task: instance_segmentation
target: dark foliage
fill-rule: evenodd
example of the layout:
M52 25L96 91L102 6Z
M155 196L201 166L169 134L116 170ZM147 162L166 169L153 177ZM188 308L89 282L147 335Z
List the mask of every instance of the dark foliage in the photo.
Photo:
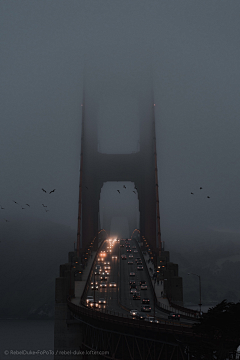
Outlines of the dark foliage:
M209 309L207 313L202 316L200 323L194 325L193 330L196 336L196 340L190 347L190 351L194 358L195 359L218 359L216 360L232 359L231 355L235 352L240 343L240 303L234 303L224 300L214 307Z

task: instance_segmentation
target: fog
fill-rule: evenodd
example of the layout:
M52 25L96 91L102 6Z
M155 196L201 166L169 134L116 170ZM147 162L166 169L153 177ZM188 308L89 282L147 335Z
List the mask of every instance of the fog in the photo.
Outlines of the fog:
M3 228L14 226L14 219L45 219L77 229L77 221L81 124L81 106L84 82L88 107L93 104L97 110L99 138L99 151L109 153L130 153L138 150L138 121L139 113L153 90L155 105L160 206L162 240L170 244L173 238L191 243L203 233L205 240L210 239L213 233L239 233L239 142L239 85L240 81L239 62L239 2L147 1L43 1L1 1L0 21L1 41L1 127L0 138L1 174L0 221ZM112 223L111 232L131 233L131 229L127 229L125 219L130 209L138 205L128 191L117 193L118 184L106 184L101 195L101 208L106 205L115 218ZM42 204L47 205L48 213ZM114 186L116 194L111 193Z

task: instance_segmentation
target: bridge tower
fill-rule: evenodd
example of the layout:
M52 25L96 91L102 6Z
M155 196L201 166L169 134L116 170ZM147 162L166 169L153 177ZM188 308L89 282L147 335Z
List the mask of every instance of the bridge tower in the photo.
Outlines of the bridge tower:
M123 154L107 154L98 152L98 127L97 112L92 103L88 105L88 100L84 94L82 106L82 127L81 160L79 198L78 239L78 252L85 252L94 237L97 237L98 230L99 208L100 193L104 182L111 181L130 181L134 183L137 191L139 201L140 221L140 229L141 233L148 241L154 254L158 255L161 250L160 223L158 192L155 127L154 106L153 97L144 104L142 101L139 120L140 136L140 149L137 153Z

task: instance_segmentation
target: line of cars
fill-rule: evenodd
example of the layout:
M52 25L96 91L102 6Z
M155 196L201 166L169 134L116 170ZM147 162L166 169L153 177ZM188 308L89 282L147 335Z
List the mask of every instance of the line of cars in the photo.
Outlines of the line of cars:
M108 261L106 261L109 256L111 256L113 260L117 259L117 256L108 254L106 253L112 253L112 249L114 245L114 241L110 240L107 246L106 250L102 250L99 254L97 259L97 263L94 270L94 281L92 281L90 285L92 291L105 290L107 287L112 288L117 288L117 283L112 281L113 282L109 282L109 277L111 269L111 263ZM101 296L97 301L95 296L89 295L86 299L86 305L90 307L94 307L98 308L103 306L104 308L107 303L107 300Z
M144 312L151 312L150 299L146 297L145 297L141 299L141 295L140 290L147 290L147 284L145 280L141 280L137 285L135 280L131 280L129 281L130 289L130 293L133 297L131 298L134 300L141 300L141 311ZM133 265L134 263L133 259L134 259L132 252L137 256L135 259L135 260L137 271L143 271L143 266L142 261L140 257L138 257L138 252L135 245L133 245L131 249L131 247L128 240L125 242L126 250L127 254L128 252L128 265ZM131 310L130 313L133 317L134 318L144 319L144 320L148 321L149 317L147 317L143 315L137 310ZM131 271L129 274L130 278L136 276L135 272ZM126 254L122 254L121 256L122 260L126 260L127 259L127 255Z

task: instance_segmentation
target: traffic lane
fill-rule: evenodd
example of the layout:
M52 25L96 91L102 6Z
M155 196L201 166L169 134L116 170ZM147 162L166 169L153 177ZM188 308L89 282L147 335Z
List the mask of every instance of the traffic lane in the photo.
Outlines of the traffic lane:
M192 324L196 321L192 320L191 320L180 318L180 322L179 320L169 320L168 316L170 315L160 310L155 307L155 317L159 319L159 320L161 319L168 320L168 322L175 323L176 325L180 323L188 324ZM150 314L154 314L154 301L154 299L152 303L153 305L153 306L149 305L152 307L152 311L148 314L151 316ZM140 253L139 251L139 258L140 256L142 260L145 261L145 258L141 251ZM136 245L136 241L134 240L132 240L132 246L134 243L134 247ZM149 284L147 284L150 289L149 281L146 282ZM137 253L133 253L136 254L136 258L137 256L138 258ZM148 277L146 274L146 278L148 279ZM145 274L145 270L144 268L144 272ZM174 312L173 310L172 312Z
M144 258L139 251L134 253L134 247L138 245L136 245L135 240L131 240L131 244L130 246L131 252L127 252L125 246L121 248L121 255L127 255L127 260L121 260L122 268L121 275L122 273L123 280L121 284L123 290L121 300L125 307L138 310L142 315L149 316L153 316L154 312L156 317L164 319L168 319L168 314L159 310L155 307L155 313L154 311L154 295L149 281L149 277L147 276L145 270L145 266L143 270L137 270L136 258ZM137 288L140 293L141 299L139 300L133 300L133 296L130 292L130 288L129 281L134 279L137 285ZM151 312L142 312L141 307L143 306L142 301L143 298L149 299L150 301L149 305L151 306ZM147 290L141 290L139 284L140 280L145 280L147 285ZM130 272L134 272L135 276L130 278ZM133 261L133 265L128 265L128 261ZM130 254L134 257L129 259Z
M117 287L110 287L110 283L111 283L115 282L117 285L117 260L113 257L117 256L117 250L115 242L114 241L113 246L110 246L111 242L107 240L105 246L104 250L106 251L105 263L110 263L108 264L103 264L103 267L110 267L110 269L103 269L109 272L109 275L107 275L107 280L105 281L101 281L100 279L100 282L104 282L107 284L107 288L100 288L105 290L99 293L99 297L105 297L106 301L106 306L100 307L101 308L105 308L108 310L113 310L115 307L117 300Z
M115 242L112 248L109 247L109 242L105 241L101 248L99 252L98 260L96 264L101 265L102 269L105 265L104 263L111 263L108 265L112 268L109 270L109 274L106 281L100 281L100 275L95 276L96 281L98 281L98 286L101 282L105 282L108 286L105 288L99 288L99 290L95 290L95 300L97 301L101 298L106 298L106 304L99 307L99 310L103 310L114 311L118 313L122 312L122 308L118 305L118 286L115 287L111 287L108 285L112 282L114 282L118 285L118 260L114 257L118 256L119 243ZM88 295L94 295L94 290L89 290ZM102 255L105 250L105 257L100 256L101 253ZM91 281L93 281L93 275ZM127 313L124 311L125 315Z
M121 260L121 301L123 305L129 309L135 309L141 312L142 300L144 298L150 299L150 304L153 308L153 296L150 290L148 283L147 282L148 288L147 290L141 290L139 284L140 280L144 280L148 282L146 276L144 270L137 270L137 264L135 260L140 254L132 252L127 253L125 246L120 248L121 250L121 255L126 254L127 256L127 260ZM139 291L141 296L141 300L133 300L133 294L130 294L130 287L129 280L134 280L137 286L137 290ZM128 261L133 261L133 265L128 265ZM130 272L134 272L136 276L130 276ZM132 240L131 247L133 251L132 246L136 246ZM129 259L130 254L134 257Z

